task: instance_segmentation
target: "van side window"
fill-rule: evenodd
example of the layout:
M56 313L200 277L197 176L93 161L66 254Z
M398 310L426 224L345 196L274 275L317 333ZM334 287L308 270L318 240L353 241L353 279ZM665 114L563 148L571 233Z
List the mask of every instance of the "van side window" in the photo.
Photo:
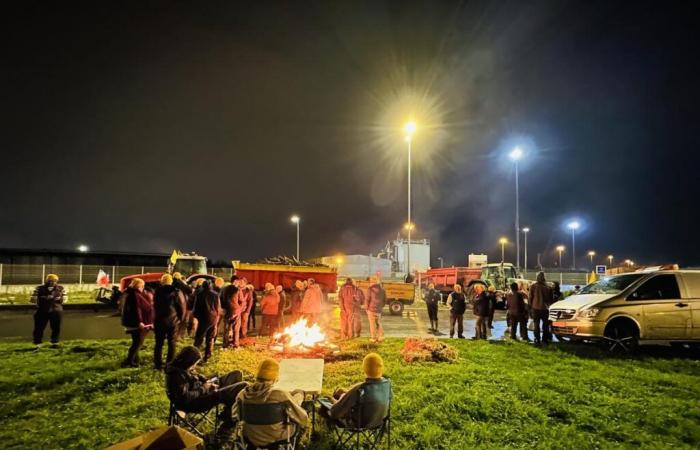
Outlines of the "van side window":
M649 300L672 299L680 299L680 292L675 275L671 274L665 274L661 275L658 275L648 280L630 295L629 299L634 300Z

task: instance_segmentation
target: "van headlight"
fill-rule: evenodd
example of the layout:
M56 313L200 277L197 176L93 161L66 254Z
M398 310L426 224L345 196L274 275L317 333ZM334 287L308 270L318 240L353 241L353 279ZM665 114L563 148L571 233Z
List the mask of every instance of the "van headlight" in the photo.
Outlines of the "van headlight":
M597 308L593 307L595 308L588 308L580 310L577 314L578 319L579 318L586 319L591 319L595 317L599 314L601 308Z

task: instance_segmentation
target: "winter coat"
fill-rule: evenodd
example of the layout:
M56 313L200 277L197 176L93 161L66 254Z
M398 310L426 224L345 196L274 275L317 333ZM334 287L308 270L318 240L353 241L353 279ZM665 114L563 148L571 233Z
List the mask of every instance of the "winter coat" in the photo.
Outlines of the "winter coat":
M358 309L361 302L361 290L359 289L351 283L346 283L340 290L338 297L339 299L339 305L342 312L348 313L352 313Z
M161 285L156 290L153 303L154 311L154 326L157 328L168 328L176 325L183 319L186 308L186 302L184 294L173 285Z
M466 310L466 298L463 292L452 292L448 297L448 303L450 307L450 313L457 315L462 315Z
M233 301L231 305L231 312L232 316L236 316L241 315L247 311L248 311L248 308L252 307L252 299L251 290L244 288L238 290L234 297Z
M194 351L188 352L186 347L173 361L167 365L165 370L167 395L177 408L186 411L197 411L197 402L207 396L211 395L211 391L205 387L206 377L196 373L194 369L190 369L199 361L199 355Z
M307 289L304 295L301 306L301 314L317 314L321 313L322 301L323 295L320 286L316 284L311 284Z
M36 287L32 296L34 298L36 298L37 310L42 313L46 313L56 311L62 311L62 307L65 292L63 287L59 285L54 285L44 284Z
M379 283L369 286L367 297L365 300L366 310L373 313L377 314L381 313L385 305L386 298L386 294L384 290Z
M361 391L364 387L389 382L384 378L367 378L364 382L356 384L350 387L330 409L329 413L331 418L348 427L359 426L365 426L368 424L359 424L355 423L357 418L356 407L359 403ZM368 420L372 414L376 415L375 423L382 419L388 411L392 395L391 390L387 390L387 395L382 400L383 405L377 405L377 411L367 412L363 419Z
M425 295L424 299L426 303L429 307L433 307L438 306L439 302L442 300L442 296L440 292L435 289L430 289Z
M122 325L129 331L138 329L140 324L149 325L153 324L153 307L147 295L137 289L131 287L126 289L123 297L122 318Z
M508 312L511 316L518 317L523 316L526 312L526 306L523 293L519 292L512 292L512 291L507 294L506 299L506 304Z
M530 286L529 305L532 310L542 311L546 311L553 302L553 290L545 284L544 276L540 273L537 278L537 281Z
M303 300L304 294L304 290L293 287L291 293L291 310L293 314L301 313L301 307Z
M221 306L224 312L224 316L228 319L234 316L234 300L239 290L238 287L232 284L229 284L223 288L220 294L220 300Z
M262 315L278 315L279 311L280 296L277 292L271 291L273 292L266 292L262 299L260 305Z
M483 292L475 297L474 302L474 314L478 316L485 317L489 315L490 307L490 301L489 296L487 292Z
M241 420L240 413L241 404L248 403L256 404L275 403L286 403L288 417L292 423L286 426L281 422L268 425L253 425L243 422L243 435L254 445L260 447L285 439L295 433L297 426L305 427L309 419L306 410L299 405L303 399L301 395L292 396L289 392L274 388L272 382L258 382L257 382L240 392L237 397L233 415L235 419Z
M220 307L220 303L218 295L210 288L208 289L203 289L198 292L196 296L193 312L193 316L198 320L200 324L217 324Z

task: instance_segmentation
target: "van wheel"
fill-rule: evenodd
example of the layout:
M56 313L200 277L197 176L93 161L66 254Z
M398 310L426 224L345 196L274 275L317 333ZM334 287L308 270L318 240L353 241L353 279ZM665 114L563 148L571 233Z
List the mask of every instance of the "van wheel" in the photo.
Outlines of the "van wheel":
M404 309L404 304L398 301L394 301L389 304L390 312L393 315L401 315Z
M636 325L627 320L620 320L610 323L606 328L604 335L608 350L613 353L621 353L630 354L637 351L639 344L639 332Z

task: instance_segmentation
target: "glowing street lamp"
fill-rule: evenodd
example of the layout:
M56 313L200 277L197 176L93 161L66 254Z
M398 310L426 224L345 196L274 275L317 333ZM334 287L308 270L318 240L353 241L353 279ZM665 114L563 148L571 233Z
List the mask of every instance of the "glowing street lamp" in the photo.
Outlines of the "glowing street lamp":
M588 252L589 259L590 257L591 268L593 268L593 258L596 254L596 252L591 250L591 251Z
M612 254L610 255L608 255L607 258L609 262L610 267L612 268L613 261L613 257L614 258Z
M411 271L410 265L411 233L412 229L411 210L411 164L412 142L412 138L417 128L416 123L412 121L408 121L404 126L405 139L407 143L408 153L407 186L408 184L407 193L407 233L406 276L409 279Z
M437 257L437 258L440 262L440 267L443 268L444 266L444 261L443 257Z
M519 214L519 175L518 164L519 160L523 157L523 152L519 147L515 147L509 155L510 159L514 162L515 168L515 188L516 200L515 223L516 245L516 267L519 268L520 266L520 237Z
M505 246L508 242L507 238L505 237L501 237L499 240L499 244L501 245L502 253L502 264L505 260Z
M523 227L522 231L524 235L524 272L527 272L527 236L530 231L530 227Z
M292 223L296 224L296 255L297 261L300 261L300 218L298 215L294 215L289 219Z
M89 247L86 245L82 244L78 246L77 249L79 252L84 253L89 251Z
M560 278L560 286L563 282L562 267L562 254L565 250L565 246L563 245L558 245L556 248L557 253L558 251L559 256L559 260Z
M576 264L575 241L575 234L576 230L580 227L580 223L577 221L572 221L567 224L567 227L571 230L572 234L572 268L574 269L576 268Z

